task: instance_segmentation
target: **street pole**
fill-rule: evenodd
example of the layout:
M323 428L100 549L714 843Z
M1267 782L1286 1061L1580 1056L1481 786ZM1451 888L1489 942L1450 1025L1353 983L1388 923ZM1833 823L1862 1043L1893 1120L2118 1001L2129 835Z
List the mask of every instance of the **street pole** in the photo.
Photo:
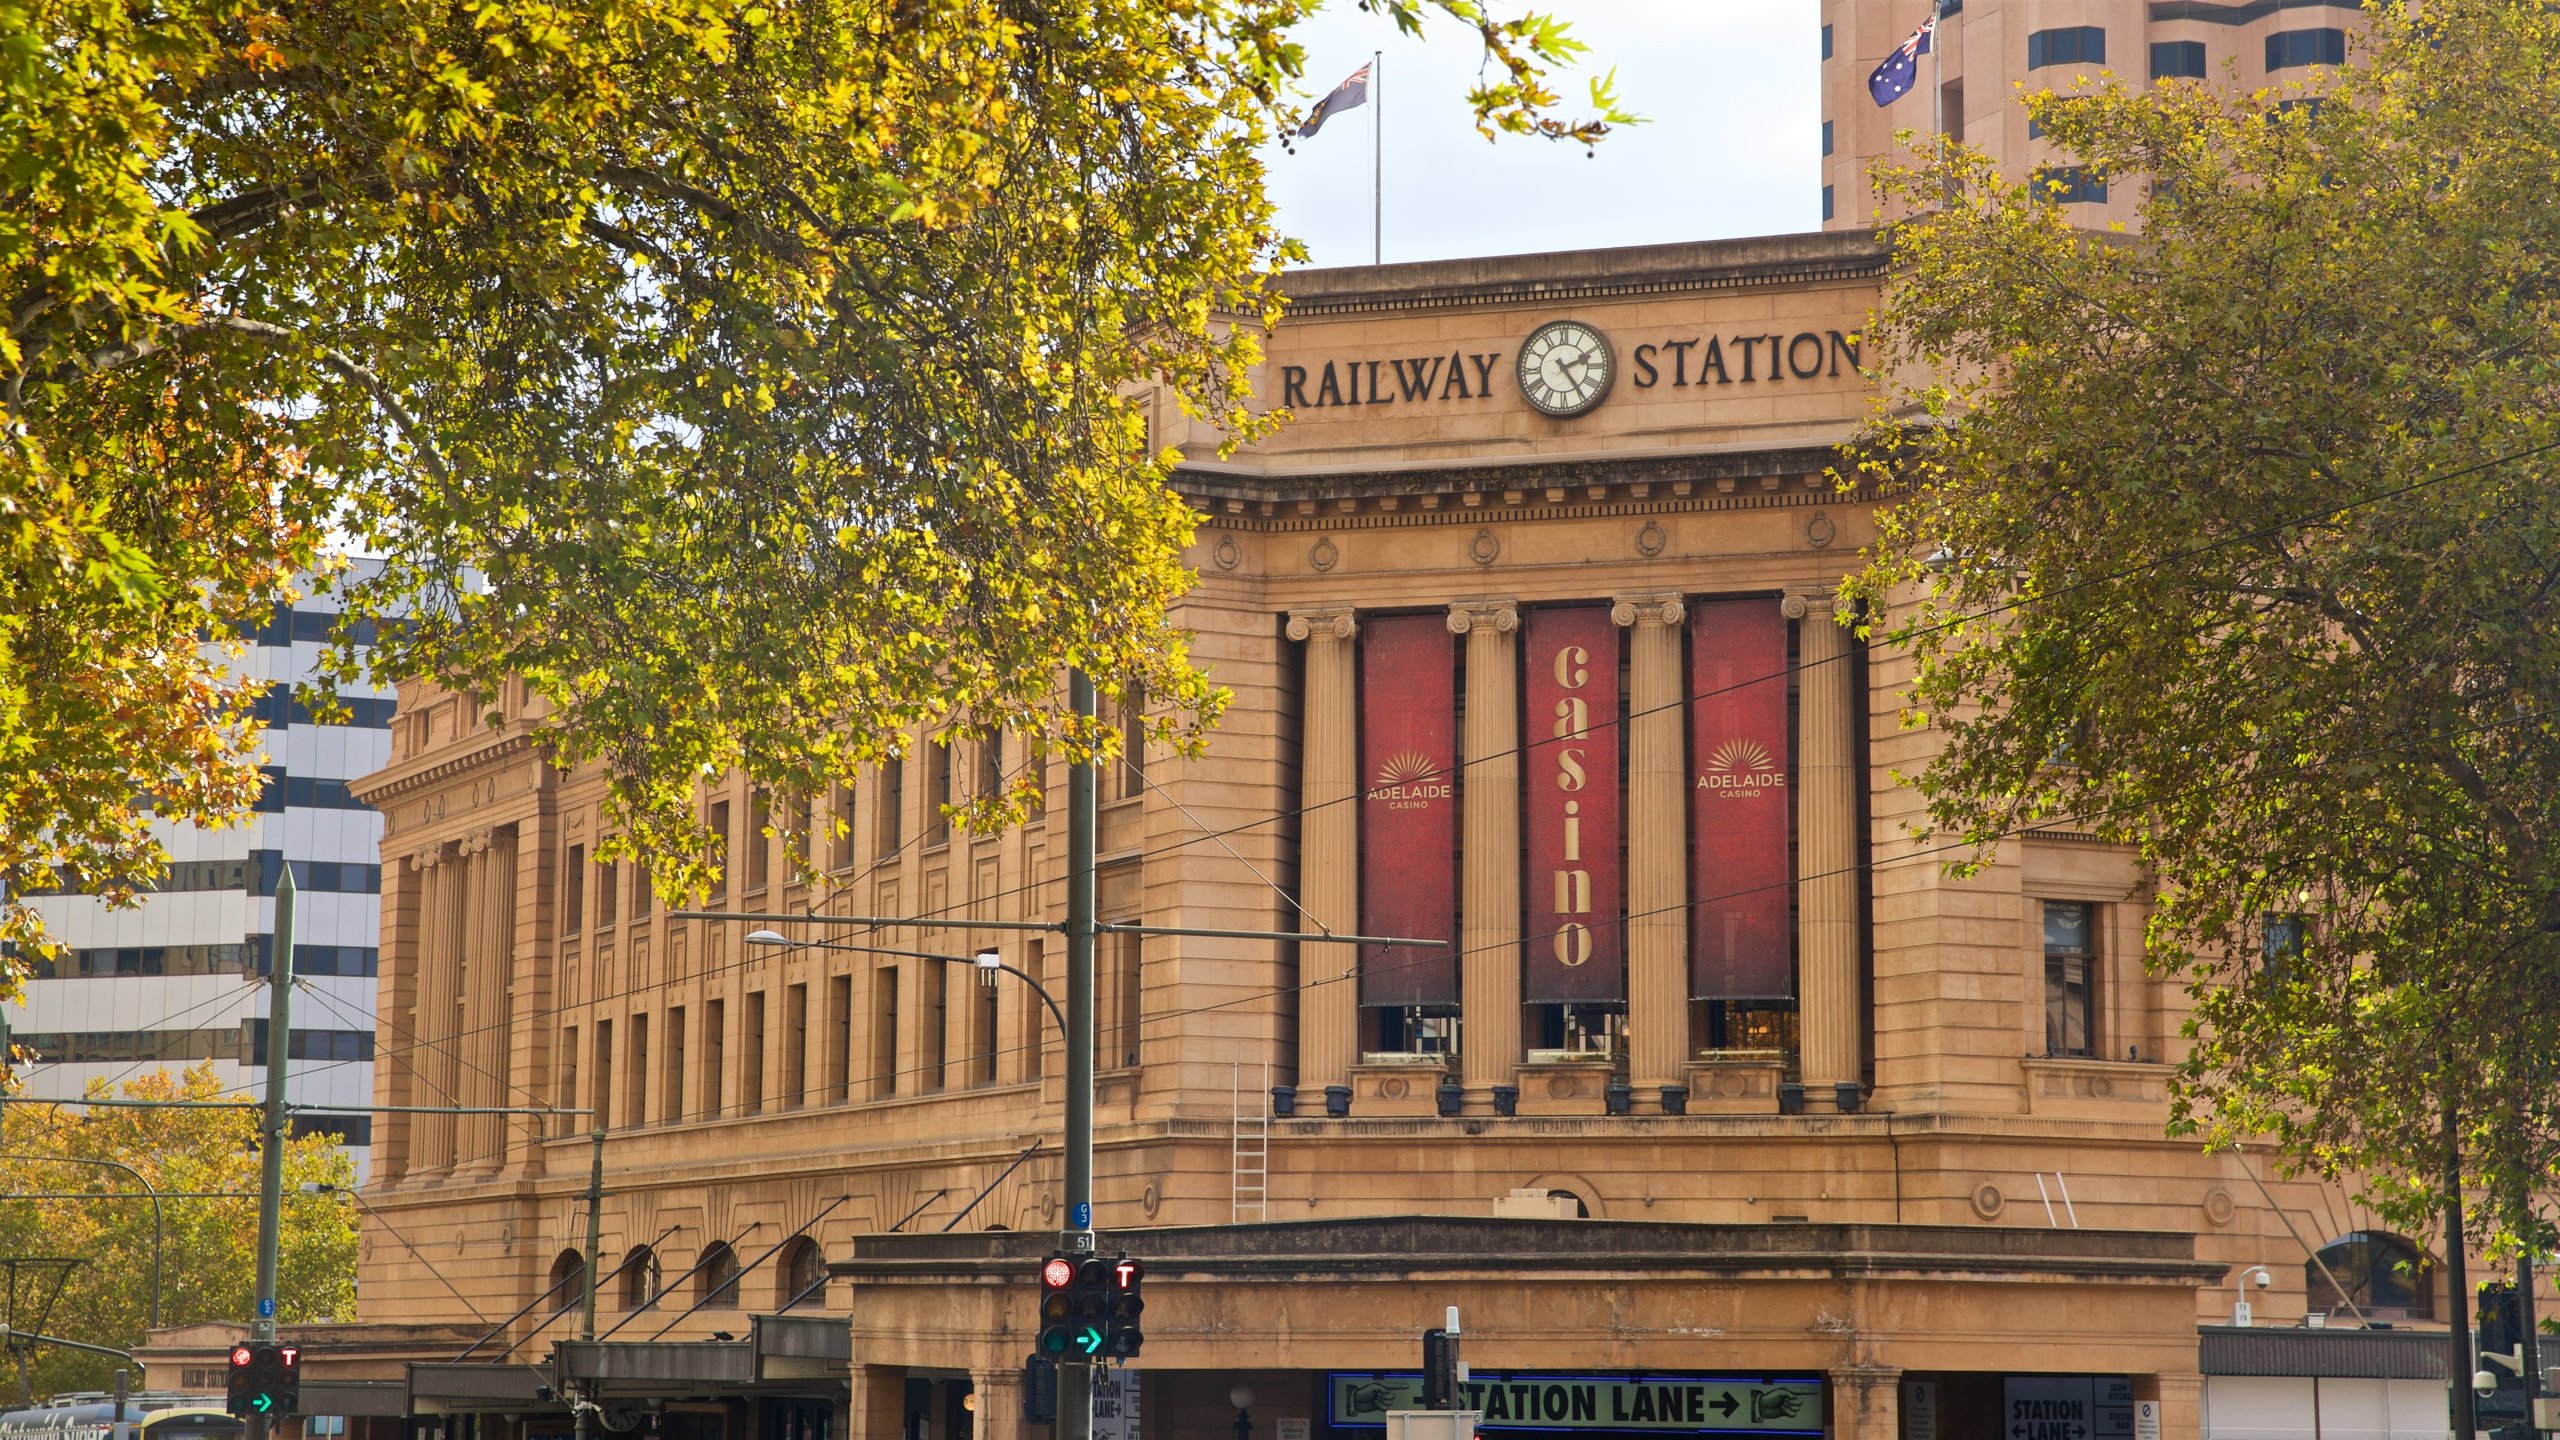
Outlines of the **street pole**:
M275 897L275 918L270 969L258 1243L256 1258L256 1313L252 1322L252 1338L264 1342L275 1341L283 1163L288 1121L286 1095L288 1078L297 890L289 859L283 863ZM247 1440L266 1440L270 1428L264 1416L247 1420Z
M2471 1341L2476 1301L2468 1282L2459 1152L2458 1110L2449 1090L2442 1103L2445 1197L2444 1219L2448 1301L2452 1313L2448 1318L2448 1402L2450 1429L2455 1440L2470 1440L2477 1428L2472 1380L2474 1363ZM2450 1060L2440 1067L2439 1080L2450 1087Z
M1096 1249L1092 1223L1092 1111L1094 1078L1097 795L1095 769L1088 758L1069 766L1066 907L1067 1003L1065 1105L1065 1198L1068 1223L1060 1244L1070 1254L1089 1255ZM1091 1440L1093 1367L1076 1356L1060 1366L1057 1440ZM1069 677L1071 707L1081 722L1097 718L1096 690L1090 677L1078 668Z
M2537 1407L2540 1396L2539 1350L2533 1288L2534 1280L2532 1252L2526 1247L2518 1256L2516 1281L2520 1326L2520 1358L2528 1426L2538 1429Z
M591 1131L591 1167L587 1198L587 1221L580 1340L592 1343L596 1335L598 1266L601 1241L601 1201L603 1197L603 1151L606 1131L600 1125ZM572 1397L574 1434L581 1440L588 1435L588 1410L583 1393ZM568 1375L559 1377L563 1394L568 1392Z

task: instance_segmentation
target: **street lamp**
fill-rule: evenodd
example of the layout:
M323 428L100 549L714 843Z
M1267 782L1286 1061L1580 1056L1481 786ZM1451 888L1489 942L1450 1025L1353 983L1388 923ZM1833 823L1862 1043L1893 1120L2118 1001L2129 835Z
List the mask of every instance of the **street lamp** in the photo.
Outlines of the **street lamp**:
M1229 1400L1236 1406L1237 1414L1233 1427L1237 1440L1250 1440L1254 1427L1249 1411L1256 1397L1250 1385L1238 1383L1230 1391Z

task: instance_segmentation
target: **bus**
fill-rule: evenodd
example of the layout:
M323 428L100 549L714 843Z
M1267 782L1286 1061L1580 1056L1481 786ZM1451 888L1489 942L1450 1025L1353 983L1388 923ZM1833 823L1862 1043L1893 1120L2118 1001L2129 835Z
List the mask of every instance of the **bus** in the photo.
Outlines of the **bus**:
M131 1440L236 1440L245 1432L245 1423L205 1397L149 1393L129 1397L126 1410ZM115 1404L110 1397L86 1392L58 1397L42 1405L0 1412L0 1440L113 1440Z

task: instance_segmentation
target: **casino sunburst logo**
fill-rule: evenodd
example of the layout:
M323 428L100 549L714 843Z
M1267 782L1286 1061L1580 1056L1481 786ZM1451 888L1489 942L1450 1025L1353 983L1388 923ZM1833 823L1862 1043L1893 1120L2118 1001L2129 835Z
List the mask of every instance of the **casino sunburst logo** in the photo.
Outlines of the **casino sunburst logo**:
M1745 738L1733 738L1722 743L1709 753L1705 772L1696 780L1696 789L1718 792L1726 798L1746 797L1785 787L1786 778L1783 768L1764 744Z
M1776 769L1774 761L1767 749L1758 742L1746 739L1727 740L1713 752L1708 767L1711 773L1731 775L1767 772Z
M1432 758L1417 750L1408 749L1388 757L1381 766L1374 784L1379 789L1389 789L1432 781L1439 777L1439 766Z

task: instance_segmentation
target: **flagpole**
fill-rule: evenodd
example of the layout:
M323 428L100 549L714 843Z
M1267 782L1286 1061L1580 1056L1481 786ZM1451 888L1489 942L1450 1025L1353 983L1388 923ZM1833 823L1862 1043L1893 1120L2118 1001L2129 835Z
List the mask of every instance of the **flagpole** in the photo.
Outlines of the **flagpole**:
M1940 55L1942 38L1938 33L1943 0L1931 0L1929 35L1929 47L1931 63L1931 85L1933 93L1933 121L1932 152L1942 149L1946 131L1944 120L1944 91L1940 79Z
M1373 60L1370 72L1369 97L1373 113L1373 265L1382 264L1383 140L1382 51L1373 51Z

